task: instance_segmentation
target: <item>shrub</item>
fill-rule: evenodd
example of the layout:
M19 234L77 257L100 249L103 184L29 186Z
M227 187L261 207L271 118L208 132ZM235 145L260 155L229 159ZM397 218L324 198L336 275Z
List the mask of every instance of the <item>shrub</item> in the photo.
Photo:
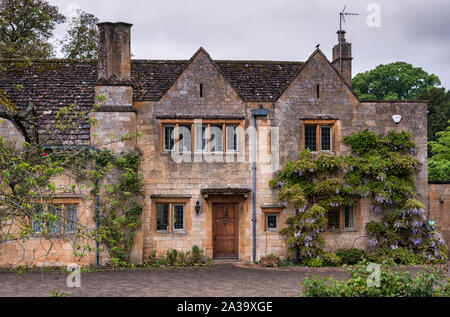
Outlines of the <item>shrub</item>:
M338 250L336 254L341 260L342 264L354 265L366 258L367 258L367 254L366 251L359 249L352 248L350 249L342 249Z
M398 248L394 250L386 248L379 249L367 255L367 259L372 262L379 263L386 263L392 265L396 264L403 265L418 265L425 264L425 258L419 254L415 254L411 252L407 249L402 247L398 247Z
M334 267L339 266L342 264L342 260L337 254L333 253L325 253L323 256L323 260L324 266L329 266Z
M203 256L203 252L198 246L194 246L190 251L184 252L173 249L167 251L165 257L157 258L156 251L153 251L144 263L143 267L177 267L194 266L199 264L203 264L206 262Z
M323 266L323 260L320 258L313 258L309 259L305 259L303 262L303 265L310 267L317 268L319 268Z
M324 278L320 276L309 276L301 283L303 292L302 297L420 297L443 296L449 296L449 280L443 282L444 276L441 270L431 267L421 272L414 277L411 273L403 270L393 270L385 267L381 269L380 287L373 287L368 285L369 272L367 272L365 264L350 269L351 277L346 281L339 281L332 278Z
M273 267L277 266L279 261L278 257L273 254L269 254L269 255L262 257L261 257L260 261L263 266L268 267Z

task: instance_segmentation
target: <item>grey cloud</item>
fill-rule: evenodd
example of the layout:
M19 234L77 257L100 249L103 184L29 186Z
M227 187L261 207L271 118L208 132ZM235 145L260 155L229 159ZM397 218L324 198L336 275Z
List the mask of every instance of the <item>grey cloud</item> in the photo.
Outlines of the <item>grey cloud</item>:
M348 40L353 43L354 57L354 73L365 71L378 65L396 61L405 61L437 75L441 78L443 85L450 89L449 55L450 33L447 26L450 15L450 2L445 0L423 1L397 0L333 0L198 0L132 0L50 0L51 3L58 5L63 13L67 15L66 8L70 3L77 2L83 10L94 14L104 21L123 21L133 23L132 48L135 58L162 59L189 59L201 45L216 59L241 59L306 60L312 53L316 44L320 43L324 53L331 59L331 50L337 41L336 32L339 26L339 11L347 4L348 11L355 11L361 14L356 17L349 17L345 26ZM382 11L382 28L369 28L366 24L367 13L366 6L373 2L380 4ZM62 26L55 35L62 37L65 31Z

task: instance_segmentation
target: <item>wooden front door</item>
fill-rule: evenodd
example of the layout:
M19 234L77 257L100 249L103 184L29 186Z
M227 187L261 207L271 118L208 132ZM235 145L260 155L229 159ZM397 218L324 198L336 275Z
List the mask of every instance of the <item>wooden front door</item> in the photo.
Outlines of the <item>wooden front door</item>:
M238 258L238 204L213 204L214 226L213 230L214 234L214 258Z

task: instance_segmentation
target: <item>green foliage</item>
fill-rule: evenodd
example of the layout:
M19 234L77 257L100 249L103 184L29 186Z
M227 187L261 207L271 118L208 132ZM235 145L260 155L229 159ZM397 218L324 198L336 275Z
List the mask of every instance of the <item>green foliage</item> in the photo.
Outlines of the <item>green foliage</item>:
M324 264L322 259L320 258L308 258L304 260L302 264L305 266L315 268L321 268Z
M62 51L65 55L66 58L77 58L90 59L97 58L98 54L98 29L97 25L100 21L94 15L84 12L78 12L80 16L73 17L70 23L70 28L67 35L62 42Z
M399 247L395 249L387 248L380 248L373 252L369 253L366 257L368 261L381 264L383 263L391 265L409 265L407 266L416 265L420 265L425 264L425 260L420 254L416 254L411 252L406 248L402 247Z
M420 297L449 296L449 280L444 281L444 275L442 271L433 267L430 267L420 272L414 277L412 273L399 269L391 269L384 267L381 269L380 282L380 287L373 286L368 284L368 280L371 273L367 271L366 265L364 264L349 269L351 275L350 279L344 281L336 280L332 278L324 278L320 276L309 276L301 283L302 287L302 297Z
M69 292L63 292L59 291L55 288L49 292L49 296L52 297L70 297L72 294Z
M184 252L173 249L167 251L165 257L157 258L156 251L153 251L143 264L143 267L159 268L163 267L167 268L178 267L201 266L207 264L207 261L204 259L203 252L198 246L193 246L190 251Z
M429 179L433 181L450 181L450 120L448 120L449 125L446 130L447 131L438 132L437 135L438 138L436 142L430 142L432 156L429 160Z
M139 218L143 210L143 205L139 200L143 183L142 177L138 172L140 161L137 153L130 152L117 159L108 149L103 151L90 153L96 158L96 164L93 170L86 171L86 173L93 183L97 184L93 189L92 193L99 198L99 212L96 218L99 224L96 236L97 240L105 246L112 258L112 263L117 266L124 266L128 261L130 253L136 233L137 229L140 224ZM119 173L117 184L110 184L109 181L105 181L102 189L99 184L112 172Z
M323 247L325 243L323 238L319 233L324 230L325 220L324 215L326 211L325 209L315 204L311 209L307 211L303 209L299 211L298 215L287 220L287 227L280 231L281 234L286 237L286 242L289 249L295 250L297 246L301 246L300 251L300 257L307 259L316 258L321 256Z
M450 92L443 88L438 88L432 87L421 92L421 93L418 97L419 100L424 100L428 101L428 140L431 141L436 142L438 139L437 133L446 130L449 125L448 121L450 117ZM429 157L433 156L432 155L431 151L429 151Z
M393 256L393 261L408 262L416 262L423 263L427 262L434 263L441 263L447 260L448 249L441 237L427 224L424 206L419 202L410 198L406 203L402 209L397 209L382 218L382 222L369 222L366 226L367 233L370 238L369 245L380 249L381 254L389 255ZM411 254L411 258L408 258L403 254L406 249ZM401 258L396 260L396 255Z
M341 259L341 263L344 264L350 265L354 265L368 257L367 256L367 254L364 250L352 248L350 249L341 249L336 252L336 255Z
M342 260L337 254L333 253L325 253L323 256L323 262L324 266L333 267L337 267L343 264L343 262Z
M362 100L416 100L421 92L431 87L439 86L441 83L438 77L433 74L429 74L420 68L404 62L397 62L389 64L377 66L375 69L362 73L357 74L352 81L354 93Z
M288 248L293 250L299 247L302 259L319 258L323 254L322 250L324 243L320 233L324 231L326 213L333 208L343 206L352 206L354 202L353 194L357 192L364 198L370 197L375 201L370 208L371 212L376 212L380 213L386 210L405 207L415 195L415 185L413 176L420 164L413 156L416 146L409 133L405 131L400 132L392 131L385 135L379 135L367 129L344 138L345 143L352 149L352 155L345 156L336 156L328 154L321 154L314 157L309 151L302 151L296 161L286 163L284 169L270 183L271 187L278 190L278 201L286 205L290 203L298 210L298 215L287 220L287 227L280 232L285 236Z
M65 21L65 17L59 13L57 6L50 5L46 0L0 0L0 58L48 58L53 56L53 48L49 40L52 36L57 25Z

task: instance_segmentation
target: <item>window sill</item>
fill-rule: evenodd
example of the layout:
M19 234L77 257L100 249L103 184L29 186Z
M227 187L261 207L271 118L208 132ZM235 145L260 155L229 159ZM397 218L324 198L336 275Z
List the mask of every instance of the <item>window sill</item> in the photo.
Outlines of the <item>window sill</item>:
M201 151L197 151L193 152L185 152L177 153L177 155L190 155L194 154L195 155L237 155L241 153L237 151L231 151L225 152L221 151L219 152ZM163 151L159 153L162 155L171 155L172 153L176 153L176 151Z
M155 231L156 234L169 235L173 235L171 234L178 235L185 235L188 233L185 231Z
M336 152L330 151L311 151L311 154L315 155L324 154L336 155Z
M328 234L340 234L351 233L355 233L359 232L358 230L354 229L346 229L342 230L338 229L329 229L323 233Z

